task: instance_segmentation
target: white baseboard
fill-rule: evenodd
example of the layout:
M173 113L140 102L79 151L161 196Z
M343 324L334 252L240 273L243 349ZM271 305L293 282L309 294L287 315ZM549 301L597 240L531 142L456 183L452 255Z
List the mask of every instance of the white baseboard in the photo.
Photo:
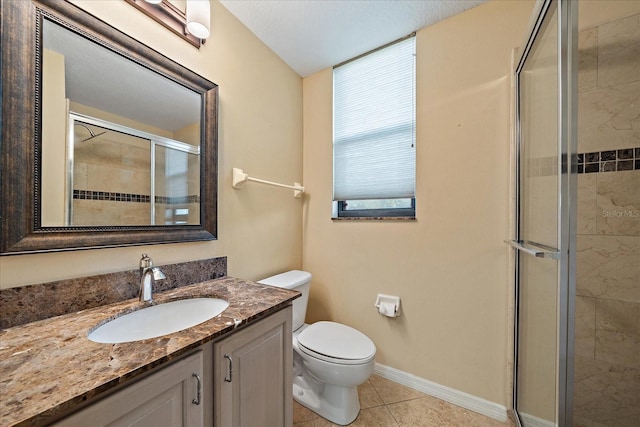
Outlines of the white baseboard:
M519 412L520 417L523 422L523 425L526 425L528 427L552 427L556 426L555 422L542 419L525 413Z
M464 408L481 414L503 422L507 420L507 409L503 406L464 392L441 385L403 371L390 367L376 363L374 369L374 373L382 377L426 394Z

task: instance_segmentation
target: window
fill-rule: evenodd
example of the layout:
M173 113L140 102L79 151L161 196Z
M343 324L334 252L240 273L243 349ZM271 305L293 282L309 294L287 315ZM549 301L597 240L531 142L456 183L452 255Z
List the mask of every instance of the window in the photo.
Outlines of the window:
M415 217L415 35L409 37L340 65L334 67L334 136L333 140L334 158L334 217Z

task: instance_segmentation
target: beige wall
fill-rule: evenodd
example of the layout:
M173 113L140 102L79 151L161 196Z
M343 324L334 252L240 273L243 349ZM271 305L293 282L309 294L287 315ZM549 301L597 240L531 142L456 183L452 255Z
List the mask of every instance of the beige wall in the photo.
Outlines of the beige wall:
M42 121L43 134L42 143L42 149L43 157L52 160L43 164L42 169L42 224L47 227L65 223L65 197L52 197L52 195L65 194L66 190L66 110L64 70L65 70L64 57L55 52L45 49L43 57L43 84L42 103L47 114L43 114Z
M302 179L302 80L296 74L217 2L212 2L211 36L199 51L124 2L73 0L82 8L219 85L219 156L218 241L160 245L0 257L0 286L4 288L74 277L137 268L141 252L149 253L156 265L228 255L229 273L237 277L257 279L276 272L301 266L301 241L302 201L294 198L290 191L248 184L242 191L231 189L231 167L240 167L250 174L272 180L292 183Z
M378 349L377 362L503 405L508 406L507 376L508 340L512 329L508 323L509 249L502 241L509 236L510 76L512 51L523 38L534 2L494 1L420 31L417 35L417 170L416 196L417 222L356 222L331 220L332 174L332 73L329 68L304 79L304 184L311 197L304 211L303 268L314 274L308 320L332 319L354 326L372 338ZM378 292L402 296L402 317L391 319L379 315L373 307Z

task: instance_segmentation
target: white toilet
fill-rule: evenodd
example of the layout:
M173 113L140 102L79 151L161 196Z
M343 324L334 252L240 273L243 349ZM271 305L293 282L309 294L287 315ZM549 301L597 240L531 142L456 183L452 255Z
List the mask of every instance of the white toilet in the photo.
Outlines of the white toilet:
M294 367L293 396L296 401L335 424L346 425L354 421L360 410L357 386L365 382L372 374L375 361L376 347L368 337L355 329L339 323L323 321L309 325L304 323L309 294L311 274L305 271L293 270L261 280L259 283L300 291L302 295L293 302L293 353Z

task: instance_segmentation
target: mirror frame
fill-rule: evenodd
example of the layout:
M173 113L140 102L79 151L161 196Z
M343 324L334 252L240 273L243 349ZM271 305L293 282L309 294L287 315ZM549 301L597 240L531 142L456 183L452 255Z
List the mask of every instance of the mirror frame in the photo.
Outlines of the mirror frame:
M58 0L2 1L2 64L0 86L2 98L0 178L0 254L4 255L140 245L216 240L217 236L217 148L218 86L70 3ZM200 208L200 225L67 227L41 227L40 211L41 135L41 98L42 30L45 17L107 48L200 94L203 100L201 109Z

